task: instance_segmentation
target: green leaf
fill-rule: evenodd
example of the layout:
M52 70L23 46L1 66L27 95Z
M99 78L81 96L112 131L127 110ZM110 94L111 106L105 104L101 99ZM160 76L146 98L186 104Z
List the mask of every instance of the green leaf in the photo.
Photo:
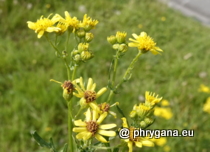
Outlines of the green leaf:
M33 138L35 139L38 144L42 147L45 147L50 149L52 147L51 143L46 142L43 138L40 137L36 131L33 133L32 134Z
M67 152L68 146L68 144L66 143L63 148L60 152Z
M120 114L124 117L126 117L121 109L117 104L116 107Z

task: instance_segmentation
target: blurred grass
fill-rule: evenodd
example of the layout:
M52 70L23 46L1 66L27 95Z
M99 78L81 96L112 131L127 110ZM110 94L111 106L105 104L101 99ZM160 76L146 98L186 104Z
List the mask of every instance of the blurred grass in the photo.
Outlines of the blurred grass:
M35 21L42 15L47 16L51 13L58 13L62 15L66 9L73 15L81 19L84 13L99 21L98 27L94 30L95 38L91 46L96 57L80 68L78 76L91 77L97 82L97 88L107 85L108 67L114 53L110 46L106 41L106 37L113 34L117 31L127 31L130 38L133 32L138 33L144 31L151 35L164 52L161 56L155 56L148 54L141 57L134 70L131 81L123 85L121 92L115 97L115 101L120 102L120 106L126 109L124 113L128 114L134 104L140 101L146 90L158 93L161 96L170 101L174 117L170 120L166 120L158 118L151 128L162 129L194 129L195 133L195 137L168 137L167 145L170 146L172 152L182 151L185 152L208 152L210 148L209 144L210 140L209 131L209 115L202 111L203 104L209 95L197 91L200 84L205 84L210 86L210 81L209 77L210 73L209 65L210 51L209 35L210 29L203 26L195 20L182 16L181 14L170 9L166 6L156 1L148 0L124 0L120 2L116 0L112 1L100 1L88 2L84 0L77 1L73 0L52 1L48 0L26 1L22 0L16 1L10 0L0 1L0 34L0 54L1 58L0 63L0 125L0 143L1 151L15 152L34 151L40 152L46 150L39 147L31 138L30 132L36 130L43 138L48 139L52 136L59 147L65 143L67 131L66 121L66 105L62 98L60 86L48 81L52 78L61 81L66 80L66 73L65 68L60 60L55 58L54 53L44 38L38 40L33 31L28 29L26 23L28 20ZM136 53L135 51L130 51L120 60L119 77L123 72ZM141 151L163 151L162 147L149 148L145 147Z

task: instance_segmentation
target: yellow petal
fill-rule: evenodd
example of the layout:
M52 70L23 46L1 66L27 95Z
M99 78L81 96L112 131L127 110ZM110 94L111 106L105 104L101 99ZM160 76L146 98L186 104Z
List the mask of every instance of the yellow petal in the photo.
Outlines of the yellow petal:
M107 114L107 112L103 112L105 113L101 114L97 121L97 124L101 124L102 121L106 118Z
M50 32L59 31L60 29L61 28L53 27L47 27L46 32Z
M93 133L89 132L87 133L83 136L83 140L87 140L93 135L91 134Z
M129 152L132 152L133 151L132 147L133 149L133 142L129 141L128 144Z
M84 82L83 84L83 79L84 78L80 77L80 82L79 80L80 84L80 85L83 91L85 91Z
M107 88L103 87L105 88L100 89L97 93L96 98L97 98L102 95L102 94L106 92Z
M154 145L155 144L151 141L147 140L143 141L141 141L142 145L144 146L153 147Z
M43 36L44 32L44 30L42 30L39 32L38 33L37 37L40 38Z
M100 112L100 108L98 106L95 102L90 102L89 105L92 109L98 111L96 112Z
M121 118L123 122L123 124L122 124L124 128L128 128L128 126L127 121L125 117Z
M90 90L92 86L93 82L92 78L90 78L88 79L87 90Z
M98 117L98 112L95 110L93 110L92 119L94 121L96 121Z
M84 136L90 132L86 131L83 131L85 132L81 132L76 135L76 138L79 139L83 139Z
M35 23L30 21L27 22L29 28L31 29L35 29Z
M117 118L117 114L115 112L111 111L107 112L115 117L113 118Z
M109 129L113 128L117 126L116 124L103 124L105 125L100 125L99 128L102 129Z
M142 147L142 143L140 142L135 142L135 145L140 148Z
M74 127L73 130L73 132L82 132L87 131L86 127Z
M92 84L92 85L90 89L88 90L93 91L94 91L96 87L96 83Z
M90 108L89 107L86 113L86 120L87 122L92 120Z
M114 131L110 131L102 130L98 130L98 132L97 133L102 135L112 137L116 136L116 132Z
M104 142L102 143L107 143L108 141L102 136L98 134L95 134L95 138L99 141Z
M87 126L87 124L80 119L79 120L75 120L74 123L76 126L82 126L80 127Z
M135 39L139 37L137 34L133 33L132 35Z

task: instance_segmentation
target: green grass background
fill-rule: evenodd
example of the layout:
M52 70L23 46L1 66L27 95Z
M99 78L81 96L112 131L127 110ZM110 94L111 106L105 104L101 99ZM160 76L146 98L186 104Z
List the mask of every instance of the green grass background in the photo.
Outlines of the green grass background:
M134 104L139 102L139 98L144 95L145 90L155 92L169 101L174 115L172 119L168 120L158 118L151 128L162 129L194 129L195 137L167 137L167 145L171 147L171 152L210 152L210 127L209 114L203 112L202 109L204 102L209 95L198 91L199 84L204 84L210 86L210 60L210 29L201 25L200 23L193 19L185 17L179 13L156 1L152 0L123 0L119 1L115 0L97 1L77 0L62 0L58 1L42 0L32 1L34 0L6 0L0 2L0 95L0 151L13 152L42 152L47 150L39 147L32 138L30 133L35 130L44 138L48 140L51 136L60 148L67 140L67 108L62 97L62 90L58 84L48 81L52 78L63 82L66 78L66 71L61 60L56 58L52 49L44 38L37 39L36 34L27 27L26 21L35 21L42 15L47 16L51 13L58 13L63 16L65 10L70 12L72 16L76 16L81 20L85 12L95 19L99 20L99 23L94 31L95 38L91 45L95 57L80 68L77 77L82 76L86 78L92 77L97 84L98 89L106 85L108 76L108 67L114 53L107 41L106 37L116 33L116 31L126 31L129 38L133 32L138 33L144 31L151 35L157 43L164 51L161 55L155 56L149 53L141 57L137 63L130 81L124 84L118 95L116 95L114 100L120 102L120 106L125 109L124 111L127 115ZM126 54L120 61L118 76L122 75L125 69L137 52L131 49ZM163 147L158 147L150 148L146 147L135 151L142 151L159 152L163 151ZM166 17L165 21L161 21L161 17ZM46 130L49 126L52 130ZM143 28L139 28L139 23ZM186 60L186 56L191 56L187 59Z

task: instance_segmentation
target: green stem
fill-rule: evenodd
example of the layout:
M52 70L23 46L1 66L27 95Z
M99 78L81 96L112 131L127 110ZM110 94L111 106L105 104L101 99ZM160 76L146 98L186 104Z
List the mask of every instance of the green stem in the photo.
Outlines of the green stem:
M73 126L72 121L72 112L71 114L72 108L72 100L71 100L69 101L68 102L68 130L69 144L68 143L69 147L69 151L72 152L73 152L73 143L72 130Z
M126 81L130 79L132 74L131 73L132 69L134 68L134 64L137 62L138 58L142 55L141 50L139 50L138 54L137 54L130 64L125 73L123 77L123 80Z
M81 112L83 108L81 106L79 110L77 113L74 118L75 119L77 119L78 116Z
M70 73L71 75L70 67L67 62L65 58L63 58L65 65L67 69L67 72L68 80L72 80L70 79L71 77Z
M118 57L119 52L118 54L119 50L116 54L114 62L114 66L112 80L112 86L116 85L115 84L116 73L118 65L119 55Z
M119 56L119 52L118 50L115 56L114 63L113 76L112 74L111 86L112 90L111 88L109 96L107 102L107 103L111 103L110 102L114 94L113 88L114 88L116 76L118 64ZM111 71L112 70L108 71L111 72Z
M49 38L47 34L45 36L47 40L55 50L57 54L59 54L61 57L62 55L56 47Z
M69 40L71 32L68 31L68 34L65 47L65 51L67 51L68 47Z
M76 73L77 69L77 65L75 63L72 75L72 82L74 80Z

